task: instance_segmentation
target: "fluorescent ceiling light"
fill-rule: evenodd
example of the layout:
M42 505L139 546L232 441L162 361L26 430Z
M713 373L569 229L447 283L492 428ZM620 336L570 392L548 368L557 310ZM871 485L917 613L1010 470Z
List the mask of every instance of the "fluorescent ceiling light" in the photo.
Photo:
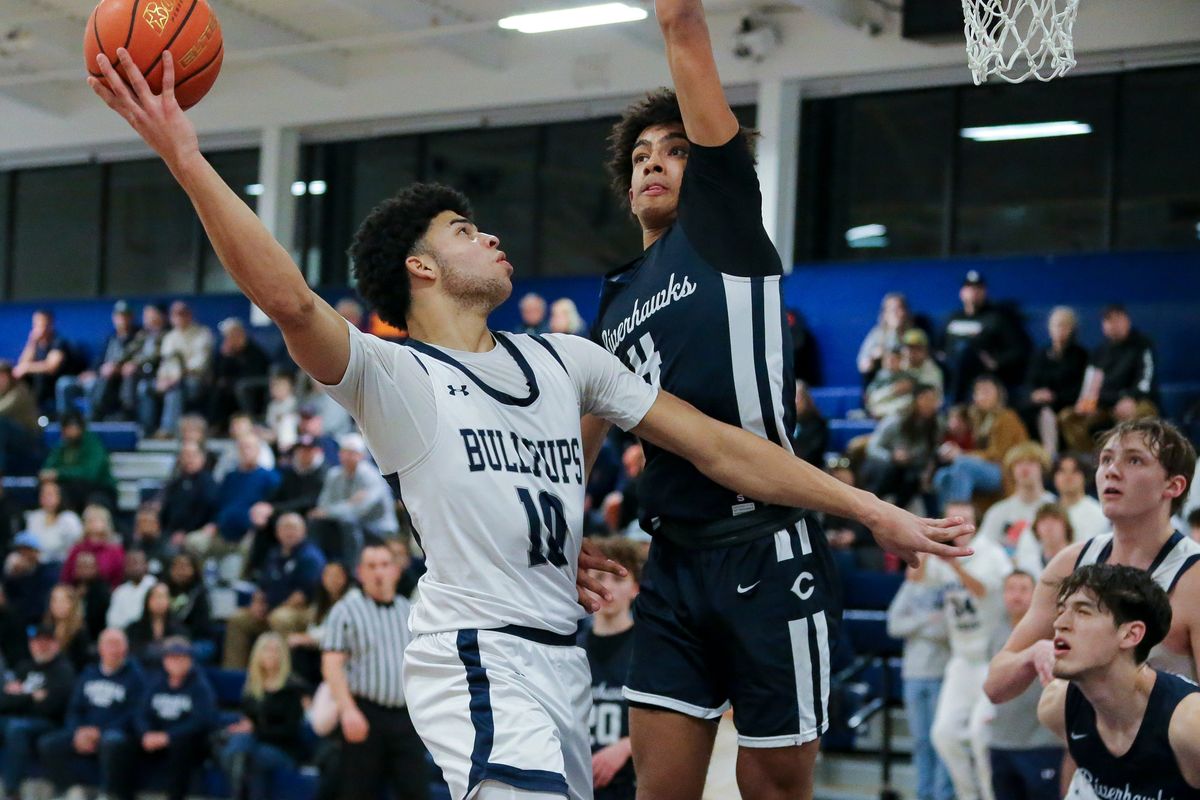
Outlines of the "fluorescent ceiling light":
M879 224L867 224L850 228L844 233L848 248L880 248L888 246L887 229L885 225Z
M264 186L260 183L246 185L244 192L249 196L261 196L264 191Z
M519 31L523 33L537 33L643 20L647 18L648 13L645 9L618 2L613 2L544 12L515 15L501 19L498 24L503 29Z
M327 190L327 183L323 180L316 180L308 183L308 193L312 195L324 195Z
M962 137L981 142L1005 141L1066 136L1090 134L1093 129L1089 124L1076 121L1053 121L1045 122L962 128L961 133Z
M308 187L307 183L303 181L296 181L291 184L291 194L294 196L302 196L307 193Z

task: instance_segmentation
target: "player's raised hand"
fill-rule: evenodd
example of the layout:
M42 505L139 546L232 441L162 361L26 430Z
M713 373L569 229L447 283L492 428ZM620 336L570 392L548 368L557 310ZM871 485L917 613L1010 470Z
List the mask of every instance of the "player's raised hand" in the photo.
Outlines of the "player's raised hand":
M975 527L960 517L945 519L935 519L921 518L895 506L879 501L879 506L868 525L877 543L885 550L898 556L910 566L917 567L921 563L917 553L929 553L937 556L953 558L971 555L973 551L968 547L962 547L952 544L958 537L974 533Z
M104 53L97 55L97 64L104 78L88 77L88 83L93 92L128 122L147 144L159 154L170 168L199 153L198 139L194 128L178 104L174 91L174 64L170 50L162 53L163 78L161 94L154 94L126 49L120 47L117 52L119 64L124 80Z

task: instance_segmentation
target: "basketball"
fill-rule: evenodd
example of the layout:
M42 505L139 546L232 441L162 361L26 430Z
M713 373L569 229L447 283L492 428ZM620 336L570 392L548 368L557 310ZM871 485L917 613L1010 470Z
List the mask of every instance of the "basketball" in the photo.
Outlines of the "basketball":
M196 104L210 89L218 76L223 58L223 41L219 22L206 0L101 0L90 15L84 37L85 67L92 77L102 78L95 57L102 52L117 66L117 48L125 47L154 93L162 92L162 52L170 49L175 65L175 95L184 110Z

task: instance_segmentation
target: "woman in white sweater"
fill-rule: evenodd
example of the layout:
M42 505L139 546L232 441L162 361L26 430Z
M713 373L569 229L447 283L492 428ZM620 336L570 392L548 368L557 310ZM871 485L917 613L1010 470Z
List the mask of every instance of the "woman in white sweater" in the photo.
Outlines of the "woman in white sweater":
M39 558L43 563L64 561L71 547L82 538L83 530L82 521L74 511L63 507L63 496L59 483L48 480L41 483L39 489L39 508L26 513L26 529L36 537L40 547Z

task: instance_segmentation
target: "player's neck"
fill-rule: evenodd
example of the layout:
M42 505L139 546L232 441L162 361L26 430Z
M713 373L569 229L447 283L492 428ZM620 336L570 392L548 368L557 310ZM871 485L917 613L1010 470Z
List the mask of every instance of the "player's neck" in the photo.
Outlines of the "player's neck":
M666 233L670 226L668 225L660 228L643 228L643 249L648 249L660 239Z
M487 352L495 348L495 342L487 324L487 315L460 308L439 308L425 308L418 312L410 314L408 318L408 329L411 337L422 342L453 350L478 353Z
M1158 554L1161 548L1174 532L1170 517L1169 506L1165 505L1161 508L1135 517L1111 519L1114 537L1111 563L1121 564L1146 569Z
M1141 724L1156 677L1155 671L1147 666L1135 664L1127 658L1121 658L1102 673L1078 680L1076 684L1096 713L1097 722L1109 730L1136 730Z
M596 614L593 621L593 631L596 636L610 636L620 634L632 628L634 622L630 611L626 610L621 613L610 617L606 615Z

